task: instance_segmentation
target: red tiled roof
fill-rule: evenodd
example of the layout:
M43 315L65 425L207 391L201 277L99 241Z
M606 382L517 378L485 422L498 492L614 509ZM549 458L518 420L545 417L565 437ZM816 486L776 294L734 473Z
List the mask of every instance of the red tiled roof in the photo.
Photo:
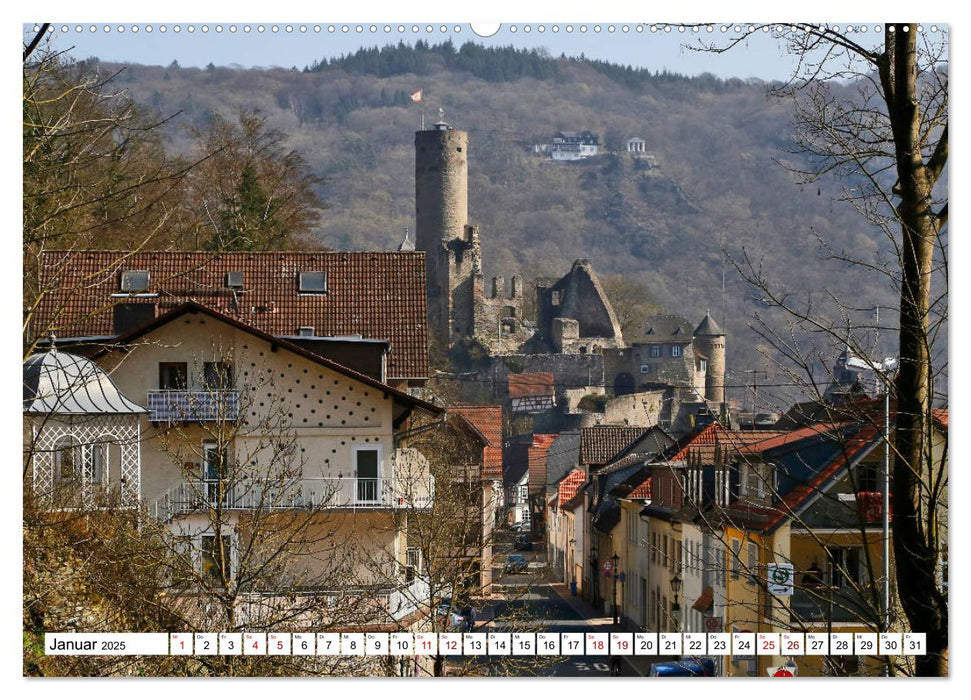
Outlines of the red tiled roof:
M739 446L737 451L744 454L755 454L788 444L796 442L815 435L825 435L849 424L849 420L841 423L817 423L795 430L780 433L760 441Z
M554 374L550 372L541 372L537 373L508 374L508 389L510 398L517 398L537 396L552 396L554 392Z
M932 409L932 416L934 420L941 424L942 427L946 429L948 428L948 409L944 408L945 409Z
M622 450L629 446L644 434L647 429L643 427L621 426L610 426L600 425L581 429L580 452L580 463L588 465L603 465Z
M575 497L579 489L585 483L586 477L582 470L577 469L572 471L558 483L558 503L563 506Z
M428 375L424 256L421 252L234 252L228 253L188 252L50 251L43 254L41 266L41 289L51 287L51 292L40 300L32 321L33 333L45 336L54 331L59 337L113 336L113 303L155 303L160 314L190 299L274 336L295 336L301 326L313 327L317 336L359 335L365 338L387 340L391 343L388 365L388 378L424 378ZM152 276L149 291L159 295L155 298L110 296L120 291L119 281L121 270L149 270ZM298 294L298 273L302 271L327 271L327 294ZM243 272L243 290L236 292L226 287L226 272Z
M483 478L502 478L502 408L498 406L454 406L446 409L463 417L480 432L487 442L483 452Z
M784 436L789 431L764 430L742 431L732 431L717 422L713 422L693 437L682 443L681 447L674 455L670 457L670 461L686 461L690 457L702 464L710 464L714 463L719 450L737 451L745 446Z
M648 500L652 498L651 491L651 479L649 475L644 481L624 497L628 499L633 499Z
M528 449L528 459L529 489L531 493L541 491L545 488L547 471L547 452L558 435L552 434L534 434L532 444Z
M739 514L735 522L756 530L770 530L775 528L785 519L793 515L841 469L845 468L858 457L861 452L874 442L880 433L880 429L871 425L864 427L857 433L847 438L844 447L829 464L810 479L792 489L779 504L772 506L753 506L742 504L733 504L730 509Z
M807 482L799 485L789 492L778 507L779 511L771 521L768 528L773 527L796 510L805 500L811 496L837 472L841 467L846 466L879 434L879 430L872 426L866 426L857 433L847 439L845 447L831 463Z

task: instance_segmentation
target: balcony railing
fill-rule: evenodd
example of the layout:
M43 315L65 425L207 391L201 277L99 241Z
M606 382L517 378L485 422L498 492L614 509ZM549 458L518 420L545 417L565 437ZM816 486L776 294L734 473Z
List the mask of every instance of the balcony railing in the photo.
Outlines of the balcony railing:
M295 623L310 622L311 617L322 608L353 608L362 624L385 625L392 621L400 621L428 606L431 588L427 578L420 576L395 588L330 590L324 591L248 592L242 593L237 600L236 620L238 625L243 625L264 622L268 619L279 619L285 616Z
M434 481L431 477L421 480L334 478L323 477L280 481L269 479L208 479L184 481L167 491L155 502L154 511L157 518L167 521L178 515L197 511L214 509L263 510L288 509L399 509L410 508L425 509L431 507L434 495Z
M239 414L239 392L221 390L209 391L157 390L148 392L148 404L149 420L153 422L190 422L233 421L237 419Z
M823 586L795 589L791 598L792 617L802 621L863 622L873 618L874 610L857 591L848 587Z

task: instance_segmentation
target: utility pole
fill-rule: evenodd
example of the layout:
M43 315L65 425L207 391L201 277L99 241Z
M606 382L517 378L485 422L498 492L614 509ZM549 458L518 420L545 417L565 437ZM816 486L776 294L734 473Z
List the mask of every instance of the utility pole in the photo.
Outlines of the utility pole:
M752 424L753 430L755 426L757 406L757 401L758 377L761 375L767 378L768 376L768 372L763 370L746 370L745 373L752 375Z

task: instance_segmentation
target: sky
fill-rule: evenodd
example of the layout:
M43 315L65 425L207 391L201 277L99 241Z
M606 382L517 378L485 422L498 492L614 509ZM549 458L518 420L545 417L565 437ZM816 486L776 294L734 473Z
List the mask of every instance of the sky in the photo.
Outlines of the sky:
M554 55L584 56L654 70L665 70L692 75L709 72L722 77L784 79L792 71L792 60L778 43L766 36L755 37L727 54L719 56L686 48L706 39L724 39L720 25L715 25L712 32L670 29L666 32L653 25L627 22L613 23L503 23L495 34L481 37L469 23L284 23L100 23L65 21L54 23L53 41L56 49L69 50L76 59L95 57L108 61L169 65L174 59L182 66L204 67L211 62L217 65L304 67L317 60L352 52L363 46L382 46L402 40L411 43L420 38L437 44L450 38L457 46L470 40L487 45L513 45L519 48L544 48ZM874 37L871 26L868 38Z
M305 68L316 60L335 57L366 47L422 39L435 43L451 39L457 46L470 40L487 45L513 45L519 48L544 48L554 55L584 56L626 65L693 75L709 72L723 78L782 80L790 76L794 63L780 42L764 34L747 39L743 44L722 55L693 50L704 42L723 42L746 24L729 25L718 23L701 27L673 27L627 21L612 22L496 23L487 24L374 21L342 22L140 22L81 21L69 16L53 24L52 45L78 59L96 57L106 61L166 65L174 61L185 67L204 67L211 62L220 66L237 65L244 68L269 66ZM874 24L855 24L862 43L875 43L883 37ZM25 25L25 36L33 34L35 24Z

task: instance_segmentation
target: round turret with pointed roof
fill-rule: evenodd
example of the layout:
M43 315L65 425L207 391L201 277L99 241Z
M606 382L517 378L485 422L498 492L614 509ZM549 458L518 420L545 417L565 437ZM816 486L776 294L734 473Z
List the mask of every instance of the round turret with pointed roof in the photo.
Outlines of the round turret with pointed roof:
M695 336L724 336L725 334L715 321L710 314L710 311L706 311L706 315L693 334Z
M33 414L72 414L76 415L145 413L145 409L132 402L121 393L106 372L88 359L52 348L46 352L33 354L23 363L23 412Z

